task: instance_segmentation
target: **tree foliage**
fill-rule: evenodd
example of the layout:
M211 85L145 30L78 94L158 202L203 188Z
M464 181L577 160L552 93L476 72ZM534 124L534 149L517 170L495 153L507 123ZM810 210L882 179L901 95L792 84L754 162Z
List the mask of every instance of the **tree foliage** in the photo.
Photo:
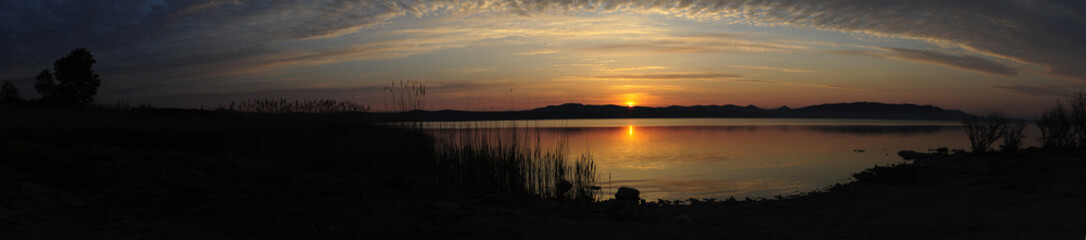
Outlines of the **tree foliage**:
M20 101L21 97L19 91L11 81L5 81L1 87L0 85L0 101L8 102L15 101Z
M46 69L39 73L36 79L35 88L39 93L44 101L62 104L86 104L93 101L100 83L99 75L92 69L93 65L96 61L91 53L83 48L77 48L64 57L56 60L53 64L53 72Z
M56 84L52 74L48 69L43 70L37 75L34 87L37 92L41 95L41 99L45 101L54 101L56 98L54 89L56 88Z

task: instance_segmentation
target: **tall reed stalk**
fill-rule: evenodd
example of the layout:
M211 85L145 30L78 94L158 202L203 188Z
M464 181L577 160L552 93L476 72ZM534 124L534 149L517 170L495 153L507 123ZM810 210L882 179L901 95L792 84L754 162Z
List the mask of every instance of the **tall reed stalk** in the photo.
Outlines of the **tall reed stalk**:
M391 86L384 88L385 100L385 112L392 112L413 113L404 115L405 119L396 119L400 127L415 129L421 128L421 122L417 121L413 112L423 110L426 91L426 86L419 82L406 80L402 80L392 82Z
M495 128L483 128L476 126L451 130L438 130L432 131L436 139L436 160L440 166L452 170L452 179L458 181L463 189L474 192L501 193L536 196L546 198L579 199L596 200L595 192L590 188L596 186L597 180L594 161L590 155L586 153L573 160L568 157L568 136L564 134L545 140L539 128L519 128L515 123L510 126ZM564 180L573 186L569 189L559 188Z
M595 166L590 155L585 154L574 160L568 158L568 137L564 135L558 136L545 142L540 128L519 128L516 122L497 128L481 128L477 125L452 131L424 130L424 125L410 114L406 114L395 124L402 128L428 131L435 139L433 148L434 162L447 179L465 191L485 194L498 193L535 196L549 198L595 199L594 192L590 188L596 185ZM401 80L384 89L387 98L385 105L386 111L409 113L422 110L427 87L418 82ZM558 186L571 185L569 189Z
M341 101L325 99L309 100L290 100L279 98L281 99L250 99L237 102L231 102L227 109L234 111L261 113L331 113L354 112L369 112L373 110L368 106L362 105L349 101Z

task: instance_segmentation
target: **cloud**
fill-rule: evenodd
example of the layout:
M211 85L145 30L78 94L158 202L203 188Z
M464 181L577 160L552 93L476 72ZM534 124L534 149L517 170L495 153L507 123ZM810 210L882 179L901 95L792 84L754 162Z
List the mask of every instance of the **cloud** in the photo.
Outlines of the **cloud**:
M865 1L843 0L810 1L804 0L753 0L749 1L695 0L676 2L665 2L645 0L605 0L584 2L560 0L541 0L537 1L459 1L461 6L473 6L463 11L483 11L513 12L524 15L577 12L616 12L621 11L672 16L707 21L720 21L758 25L781 25L862 34L873 36L918 39L946 46L957 46L973 54L1007 59L1042 66L1040 73L1067 79L1086 80L1086 49L1082 45L1086 38L1086 2L1053 0L1019 1L966 0L949 2L938 0L898 1ZM643 45L615 45L610 48L647 47ZM665 47L660 50L684 51L683 47ZM1005 74L1009 71L996 71L997 74ZM991 71L997 68L984 68Z
M808 73L815 72L811 70L792 68L785 68L765 66L758 66L738 65L733 65L730 67L742 69L763 70L768 70L784 72L793 73Z
M467 68L462 68L457 70L456 72L459 73L466 74L475 73L490 72L494 69L475 67L469 67Z
M781 81L764 80L752 79L729 79L729 81L750 83L759 84L772 84L788 86L797 86L806 87L825 88L843 90L857 91L864 92L888 92L888 91L880 89L867 88L850 86L837 84L829 84L819 83L803 82Z
M992 87L998 88L1017 93L1031 96L1048 97L1048 96L1063 97L1072 96L1072 91L1066 88L1057 86L1041 86L1021 85L1017 84L1015 85L992 85Z
M143 89L163 91L206 83L237 87L231 78L211 79L206 77L261 73L280 68L323 64L332 62L405 57L448 48L464 47L479 41L511 41L542 38L605 38L620 36L632 38L593 47L600 51L644 51L689 53L784 52L807 50L807 45L783 41L765 41L741 35L666 36L666 26L593 18L577 18L588 13L609 17L621 12L692 19L699 21L807 28L883 37L921 40L952 49L965 50L964 55L897 48L886 48L880 56L939 65L1000 76L1015 76L1022 70L1061 78L1086 81L1086 12L1086 2L1051 0L1022 1L1000 0L965 0L957 1L751 0L747 1L705 0L666 1L646 0L602 0L590 1L544 0L523 1L503 0L369 0L317 1L262 0L246 1L187 0L146 1L142 0L86 1L76 0L0 1L0 76L30 76L75 47L88 47L99 60L104 74L125 76L119 85L138 85ZM386 25L395 19L438 17L443 16L477 16L486 21L474 26L431 29L389 28L382 34L365 33L365 43L326 45L336 39ZM542 26L530 29L505 21L512 17L529 20ZM1019 69L1000 62L1007 61L1039 67ZM330 47L291 48L296 43Z
M599 68L595 70L602 71L622 72L629 71L635 71L654 70L658 70L667 69L670 67L662 66L642 66L638 67L627 67L605 68Z
M561 52L557 50L539 50L537 51L528 52L520 53L516 54L519 55L526 55L531 56L529 55L534 55L551 54Z
M312 4L290 1L195 1L178 0L158 1L123 0L111 1L6 1L0 2L0 61L0 75L22 79L48 66L51 61L77 47L88 48L99 62L94 68L111 82L99 91L106 95L114 93L127 94L124 89L137 89L163 93L183 91L187 88L211 88L222 86L237 88L236 79L207 78L269 66L269 57L281 56L299 51L278 46L280 42L331 36L348 29L371 26L405 14L400 6L382 5L375 2L346 2Z
M741 83L807 87L822 88L866 92L877 92L884 93L889 91L880 89L866 88L836 84L832 84L805 82L779 81L741 78L743 76L736 74L712 73L680 73L678 74L650 74L628 75L611 75L584 77L577 77L573 76L556 79L551 80L555 82L572 82L583 83L587 81L617 80L706 80L723 81ZM608 88L621 89L660 89L664 88L685 89L688 91L695 91L689 86L664 85L657 83L658 84L647 85L629 84L613 86Z
M639 35L656 33L661 29L620 17L606 17L587 19L568 16L554 16L533 25L523 26L504 18L455 18L457 22L421 28L389 28L367 34L362 41L335 41L336 37L356 32L362 28L379 25L398 16L445 12L430 7L422 8L399 1L343 1L327 6L317 3L301 6L285 1L276 1L253 7L247 3L203 1L164 4L111 10L142 12L142 19L136 17L129 21L159 24L132 29L131 34L146 38L128 37L124 40L141 40L116 44L107 37L94 35L48 37L54 39L103 38L102 44L88 46L101 63L96 66L104 76L109 76L113 84L104 87L103 93L117 92L116 86L143 86L142 90L167 92L177 90L180 85L223 84L230 81L241 82L243 77L274 74L285 68L311 66L377 59L394 59L429 53L440 50L524 39L603 38L614 34ZM10 45L12 49L27 49L26 57L0 58L0 76L21 75L26 79L54 58L63 55L71 43L54 43L40 46L25 47L15 44ZM349 18L332 24L323 23L328 16ZM337 29L325 28L352 21L357 24ZM363 13L339 14L341 8L358 10ZM319 47L297 47L298 42ZM376 6L383 3L392 4L386 9ZM558 50L543 50L532 54L542 54ZM19 43L36 42L28 39L19 39ZM247 6L252 8L245 11L239 9ZM63 34L71 31L55 30ZM0 33L9 28L0 27ZM56 24L64 27L72 24Z
M1017 75L1018 71L1014 68L998 62L975 56L952 55L929 51L907 49L901 48L884 48L891 53L883 55L887 57L923 63L939 65L949 67L994 75L1006 77L1012 77Z
M963 70L1005 77L1013 77L1018 75L1018 70L1006 64L992 60L976 56L943 54L938 52L919 50L900 48L875 48L875 51L865 50L837 50L829 51L830 53L848 55L884 58L921 63L937 65Z
M733 78L739 78L741 75L734 74L712 73L684 73L680 74L651 74L629 75L618 75L598 76L594 76L594 78L609 79L710 79Z
M814 86L818 87L831 88L838 89L853 90L857 91L876 92L888 92L884 90L874 89L864 88L848 86L835 84L798 84L801 85Z
M774 41L745 39L747 36L727 34L714 34L712 35L678 36L658 36L645 40L638 40L624 43L594 46L584 48L585 50L606 51L620 51L625 52L633 50L675 53L751 53L784 52L809 49L804 45Z

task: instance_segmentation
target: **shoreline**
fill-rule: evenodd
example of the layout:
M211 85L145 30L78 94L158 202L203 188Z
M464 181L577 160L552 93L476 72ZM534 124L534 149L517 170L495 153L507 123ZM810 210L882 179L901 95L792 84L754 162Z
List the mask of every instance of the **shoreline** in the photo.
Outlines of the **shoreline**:
M280 158L260 159L238 155L238 146L218 150L213 139L191 141L202 134L230 139L233 135L214 132L227 127L243 133L281 126L276 123L250 123L248 118L240 125L217 118L164 116L108 116L95 127L60 125L32 118L23 122L13 120L1 128L7 134L0 142L0 239L135 238L178 239L223 238L250 239L285 238L332 239L345 238L396 239L408 238L501 239L785 238L818 239L862 238L895 239L936 238L1079 238L1086 227L1086 152L1027 149L1016 155L994 153L989 155L916 153L911 163L873 168L853 176L859 180L810 193L765 200L723 200L641 204L614 200L596 202L545 199L499 194L478 195L461 192L429 168L412 165L358 166L366 172L354 172L352 166L366 163L289 161L303 156L288 148L279 156L264 154L251 156ZM402 136L402 130L368 127L357 128L322 120L307 121L324 125L303 131L363 131L382 136ZM382 152L416 150L417 136L378 139L392 143L373 148ZM248 145L262 151L283 148L273 142ZM346 144L369 139L326 141L317 146ZM267 138L260 134L246 137L256 140ZM123 122L151 122L143 125L128 125ZM147 137L131 131L151 132ZM195 124L173 126L166 123ZM297 134L292 129L281 134Z
M1030 152L1016 157L922 154L912 163L870 169L857 174L858 181L838 185L827 190L769 200L709 201L636 204L614 200L596 202L520 199L504 195L472 196L449 192L422 192L378 186L366 186L367 195L354 198L311 196L306 199L329 202L305 204L297 201L297 209L278 209L259 204L251 210L231 209L234 214L263 216L253 210L270 211L272 222L256 223L248 227L233 225L226 229L194 223L183 212L200 210L200 205L178 206L176 210L137 217L121 217L127 214L149 212L183 203L158 198L142 199L136 195L172 194L147 192L113 199L145 204L100 205L91 192L67 190L5 166L2 179L8 201L3 208L4 232L14 239L92 236L175 238L205 237L258 238L278 236L306 237L318 233L327 237L378 236L382 238L418 237L429 238L522 238L537 239L560 238L611 238L714 237L718 234L740 238L823 238L862 237L885 238L942 237L961 238L1078 237L1086 224L1086 195L1080 192L1086 185L1086 177L1080 174L1086 167L1079 153ZM125 155L124 150L90 146L61 151L46 148L6 143L3 150L9 154L14 147L44 158L90 152L108 152ZM82 186L102 194L116 187L93 184ZM322 205L349 199L359 201L349 207ZM294 229L286 232L266 232L270 227ZM330 186L341 186L331 182L309 179ZM220 216L220 221L230 222L230 216ZM364 229L349 230L351 226L368 226ZM353 183L370 183L372 178ZM313 220L312 226L298 225Z

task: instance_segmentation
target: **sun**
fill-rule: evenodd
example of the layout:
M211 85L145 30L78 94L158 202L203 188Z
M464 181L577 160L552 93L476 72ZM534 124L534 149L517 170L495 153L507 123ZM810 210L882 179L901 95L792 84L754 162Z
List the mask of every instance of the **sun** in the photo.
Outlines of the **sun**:
M636 104L632 101L627 101L626 104L629 108L633 108L635 105Z

